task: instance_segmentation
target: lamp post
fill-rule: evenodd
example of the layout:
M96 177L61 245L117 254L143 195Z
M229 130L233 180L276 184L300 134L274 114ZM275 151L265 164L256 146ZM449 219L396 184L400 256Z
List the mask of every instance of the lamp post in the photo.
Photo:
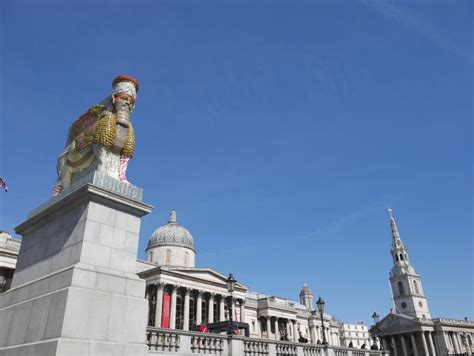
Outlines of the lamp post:
M320 295L316 303L317 305L318 310L320 314L321 319L322 331L322 339L323 337L322 343L323 345L327 345L328 343L326 339L325 332L324 320L323 319L324 309L325 303L323 299L322 299Z
M233 296L234 289L237 282L233 276L233 274L229 274L228 279L227 277L226 283L227 289L230 294L230 295L227 299L228 308L229 312L229 320L228 335L233 335L234 331L233 320L232 310Z
M383 350L382 340L381 342L380 338L378 324L380 317L375 310L372 315L372 319L374 320L375 325L373 328L372 336L373 340L373 344L371 348L371 349L376 350L378 350L379 348L376 342L378 337L380 342L380 350Z

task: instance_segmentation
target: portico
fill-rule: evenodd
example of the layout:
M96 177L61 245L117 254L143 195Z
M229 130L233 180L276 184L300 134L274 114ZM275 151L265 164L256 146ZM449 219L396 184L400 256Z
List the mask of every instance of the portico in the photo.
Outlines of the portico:
M212 270L195 268L183 269L167 267L157 267L141 273L141 277L147 279L146 297L149 305L149 312L148 325L163 328L190 330L197 325L229 320L228 300L230 296L226 288L225 281L226 277ZM245 297L246 287L238 283L232 298L232 310L234 321L245 321ZM152 275L157 280L148 280L147 277Z

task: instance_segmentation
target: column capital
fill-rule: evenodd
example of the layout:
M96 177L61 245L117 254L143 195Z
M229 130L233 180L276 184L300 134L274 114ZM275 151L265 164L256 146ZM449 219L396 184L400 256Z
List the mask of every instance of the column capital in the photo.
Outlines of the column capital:
M202 297L202 296L204 292L203 290L197 290L197 297Z
M191 289L187 287L183 287L186 289L184 290L185 296L189 296L191 292Z
M173 293L177 292L177 290L179 287L179 286L175 284L171 284L171 288Z
M156 287L160 290L160 289L162 290L164 288L165 284L164 282L157 282L159 283L155 283Z
M209 292L209 295L210 299L215 299L213 298L217 295L216 294L215 292Z

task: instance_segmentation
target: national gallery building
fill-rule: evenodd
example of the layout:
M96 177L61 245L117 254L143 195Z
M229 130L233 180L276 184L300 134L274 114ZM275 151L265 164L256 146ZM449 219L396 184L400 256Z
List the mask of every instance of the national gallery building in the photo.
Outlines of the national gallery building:
M229 312L226 300L229 296L226 284L226 276L212 269L195 267L196 251L193 238L188 229L178 223L176 211L172 210L168 223L159 227L150 237L146 252L147 262L138 261L139 276L147 281L146 295L149 305L149 326L186 330L193 330L197 325L229 320ZM272 296L263 295L249 290L244 284L236 283L231 310L233 320L248 323L251 337L265 339L298 341L301 337L313 343L322 343L323 339L320 314L314 309L313 293L306 284L299 293L300 301L298 302ZM325 334L328 344L336 346L341 345L340 330L341 324L328 314L324 313Z

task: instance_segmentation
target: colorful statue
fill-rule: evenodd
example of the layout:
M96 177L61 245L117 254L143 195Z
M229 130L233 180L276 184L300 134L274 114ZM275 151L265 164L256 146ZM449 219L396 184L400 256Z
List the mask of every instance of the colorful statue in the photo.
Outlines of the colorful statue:
M135 106L136 94L139 88L138 81L130 76L120 75L113 80L113 93L103 101L93 106L71 125L69 131L65 149L58 159L57 165L58 179L53 190L53 196L58 194L80 178L93 171L98 171L118 180L128 183L126 176L127 165L134 152L135 142L133 127L129 117Z

